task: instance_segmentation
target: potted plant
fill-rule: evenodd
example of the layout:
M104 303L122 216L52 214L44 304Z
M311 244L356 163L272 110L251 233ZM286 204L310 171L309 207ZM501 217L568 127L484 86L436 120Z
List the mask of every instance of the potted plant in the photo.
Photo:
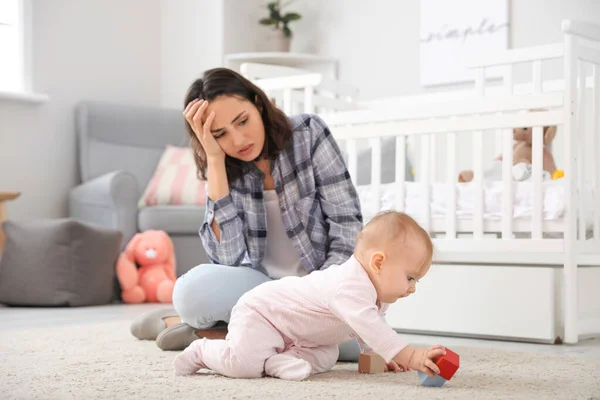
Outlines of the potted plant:
M287 2L282 5L280 0L273 1L270 1L267 5L269 12L269 18L263 18L258 22L262 25L274 27L269 32L268 40L270 41L275 51L287 52L290 49L291 39L293 35L289 25L290 22L301 19L301 15L294 12L288 12L284 14L282 8L293 2L293 0Z

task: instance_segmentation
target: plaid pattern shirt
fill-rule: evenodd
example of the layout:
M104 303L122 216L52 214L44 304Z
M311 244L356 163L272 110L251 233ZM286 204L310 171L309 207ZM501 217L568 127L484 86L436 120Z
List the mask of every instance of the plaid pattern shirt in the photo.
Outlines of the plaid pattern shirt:
M284 227L300 258L302 266L309 272L326 268L333 264L342 264L353 254L356 237L362 227L362 216L358 194L351 180L341 152L330 131L322 119L315 115L302 114L290 118L293 134L289 144L272 163L271 170L282 215ZM230 184L230 194L213 202L208 198L204 222L199 232L208 256L213 263L231 266L247 265L264 272L261 264L265 254L267 233L267 222L263 196L263 173L254 165L247 174ZM220 242L216 237L211 227L213 220L217 223L221 231Z

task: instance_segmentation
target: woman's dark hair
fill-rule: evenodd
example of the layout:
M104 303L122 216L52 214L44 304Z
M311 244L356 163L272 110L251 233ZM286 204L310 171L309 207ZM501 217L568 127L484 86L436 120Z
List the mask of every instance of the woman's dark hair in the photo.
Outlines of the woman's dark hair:
M265 143L259 158L275 159L288 143L292 135L291 125L287 116L271 102L263 91L246 78L232 70L224 68L214 68L204 72L203 76L191 84L185 97L184 108L195 99L203 99L209 102L220 96L235 96L253 103L257 108L261 116L265 131ZM185 121L186 129L190 137L196 163L198 177L206 181L207 163L206 154L200 142L189 123ZM247 162L226 155L225 163L228 181L230 183L244 175L247 171L249 166Z

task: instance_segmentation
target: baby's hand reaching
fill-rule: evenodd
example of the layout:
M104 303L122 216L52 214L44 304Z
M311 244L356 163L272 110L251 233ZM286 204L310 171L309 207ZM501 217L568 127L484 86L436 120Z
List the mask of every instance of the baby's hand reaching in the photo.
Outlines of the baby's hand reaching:
M385 368L385 372L393 371L395 373L400 372L404 372L404 369L400 366L394 361L390 361L392 362L386 363Z
M418 371L422 371L430 377L434 377L435 375L440 373L439 367L435 364L434 360L437 358L446 354L445 347L438 345L430 347L429 349L416 349L411 358L408 365L409 369Z

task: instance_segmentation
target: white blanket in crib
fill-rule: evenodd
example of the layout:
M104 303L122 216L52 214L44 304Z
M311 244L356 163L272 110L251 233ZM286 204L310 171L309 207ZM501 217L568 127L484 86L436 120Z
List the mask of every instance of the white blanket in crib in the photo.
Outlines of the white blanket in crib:
M548 221L563 218L565 204L564 179L542 182L543 200L543 218ZM503 183L499 181L487 181L483 183L484 193L484 219L501 220L503 213ZM529 182L513 182L513 218L530 218L533 210L533 184ZM456 213L458 219L470 219L474 217L475 211L475 187L472 183L456 183L455 191L456 197ZM432 218L444 218L449 207L450 186L445 183L432 183L430 187L430 205ZM417 218L423 214L424 186L421 182L405 182L405 212ZM374 191L372 185L362 185L357 187L364 217L366 222L376 214L374 198ZM381 184L379 197L380 210L397 209L396 198L397 194L396 183ZM590 220L592 216L592 188L589 187L584 196L584 208L586 212L586 220Z

